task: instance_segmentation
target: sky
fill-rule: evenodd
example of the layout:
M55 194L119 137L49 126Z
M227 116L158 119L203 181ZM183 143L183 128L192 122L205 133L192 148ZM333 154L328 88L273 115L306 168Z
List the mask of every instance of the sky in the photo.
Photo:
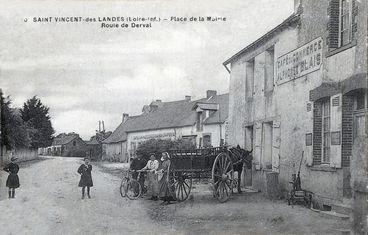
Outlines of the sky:
M10 95L14 107L20 107L30 97L37 95L50 109L51 120L56 133L69 132L79 133L82 138L88 140L98 128L98 120L104 120L106 130L114 130L121 122L123 113L139 116L143 106L157 99L164 101L182 100L188 94L194 99L204 98L207 90L215 90L220 94L227 93L229 88L229 74L221 63L286 19L293 12L293 0L149 0L135 1L131 0L115 1L12 1L0 0L0 67L0 87L5 95ZM208 22L154 22L151 28L101 28L99 23L74 23L33 22L33 17L50 17L76 16L96 18L105 16L134 17L158 17L162 18L212 16L226 17L226 21Z

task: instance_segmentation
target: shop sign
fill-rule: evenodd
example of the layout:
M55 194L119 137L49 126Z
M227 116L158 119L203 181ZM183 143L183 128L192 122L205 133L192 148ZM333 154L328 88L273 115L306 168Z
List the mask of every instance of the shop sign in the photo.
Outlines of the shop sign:
M282 56L277 59L276 66L276 84L279 85L300 77L315 71L319 70L322 64L323 39L320 37Z
M152 139L162 139L175 137L175 133L173 132L168 132L170 133L166 133L150 134L138 136L133 137L133 140L140 140L142 141Z

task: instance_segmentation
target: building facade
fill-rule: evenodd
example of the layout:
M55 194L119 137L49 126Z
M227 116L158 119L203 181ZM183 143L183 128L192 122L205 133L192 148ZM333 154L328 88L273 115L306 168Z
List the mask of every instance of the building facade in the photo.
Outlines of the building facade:
M216 91L208 90L205 98L193 101L187 95L184 100L168 102L164 102L157 100L148 105L143 107L142 114L137 116L129 116L124 113L122 122L109 138L104 141L104 148L106 153L104 157L105 160L128 161L129 157L135 157L135 152L139 145L145 141L152 139L184 139L190 141L195 145L199 147L207 147L224 145L226 141L226 122L228 114L228 94L218 95Z
M314 193L315 198L325 203L341 202L351 197L350 178L350 161L354 139L365 134L365 115L367 107L366 47L367 37L366 1L342 0L318 1L303 1L295 0L295 12L278 26L230 58L224 64L230 72L229 119L229 145L239 144L248 149L253 149L254 159L254 166L251 174L253 187L266 191L266 177L269 172L278 172L280 189L285 193L290 189L289 183L292 174L297 172L301 161L302 187Z
M80 138L78 134L77 134L73 132L71 133L65 134L67 133L62 133L57 136L53 139L52 145L48 147L38 149L38 153L42 155L51 155L55 156L72 157L85 157L86 155L87 144Z

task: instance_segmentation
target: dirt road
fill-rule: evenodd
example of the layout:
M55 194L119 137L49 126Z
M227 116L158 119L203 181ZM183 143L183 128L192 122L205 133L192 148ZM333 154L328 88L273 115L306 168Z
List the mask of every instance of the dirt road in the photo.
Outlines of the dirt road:
M128 201L121 198L118 192L120 179L100 171L96 166L93 171L94 186L91 191L92 199L81 199L80 188L77 187L79 176L76 172L81 160L73 158L57 158L48 158L48 159L27 165L22 164L19 174L21 187L17 190L15 199L4 198L8 190L4 187L6 177L1 177L1 189L2 199L0 203L0 234L158 234L173 233L163 226L159 225L150 219L144 206L138 201Z
M81 199L80 188L77 187L79 176L76 172L82 159L55 157L40 161L22 164L19 175L21 187L16 194L16 199L6 199L7 190L4 186L6 177L1 177L0 206L0 234L180 234L339 234L339 229L345 229L349 221L340 221L336 219L323 217L317 213L300 206L292 207L281 201L271 201L264 198L259 194L245 193L241 195L235 194L228 202L221 204L214 199L207 185L195 183L192 195L186 202L163 206L158 202L154 202L143 198L132 202L119 196L119 164L115 164L113 168L94 166L92 173L95 186L92 189L92 199Z

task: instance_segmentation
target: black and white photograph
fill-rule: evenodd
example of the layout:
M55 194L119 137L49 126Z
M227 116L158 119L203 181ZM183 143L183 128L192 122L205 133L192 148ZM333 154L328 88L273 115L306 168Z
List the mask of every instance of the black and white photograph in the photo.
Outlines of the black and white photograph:
M0 0L0 234L154 234L181 235L356 234L368 234L368 83L367 74L368 18L368 0L65 0Z

